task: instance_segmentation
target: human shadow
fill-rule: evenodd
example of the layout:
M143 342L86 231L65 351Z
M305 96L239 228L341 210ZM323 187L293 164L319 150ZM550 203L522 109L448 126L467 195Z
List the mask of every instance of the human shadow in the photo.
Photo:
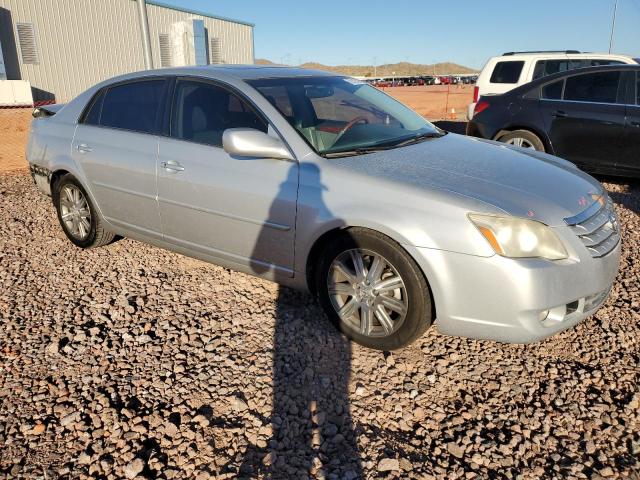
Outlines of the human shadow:
M280 286L276 303L276 322L273 340L273 407L270 421L272 434L266 446L249 445L239 470L239 478L252 478L258 475L276 479L329 477L348 479L363 478L357 443L357 437L350 411L349 398L349 385L351 366L351 344L330 323L311 295ZM322 217L329 212L322 198L323 187L318 167L311 164L296 164L291 167L287 181L282 184L278 196L287 188L286 182L299 182L299 191L303 193L308 205L312 205ZM265 250L261 243L271 241L273 234L266 222L257 240L254 252L257 256ZM252 267L257 274L264 274L269 268L257 260ZM270 219L275 217L275 209L282 206L276 197L270 209Z

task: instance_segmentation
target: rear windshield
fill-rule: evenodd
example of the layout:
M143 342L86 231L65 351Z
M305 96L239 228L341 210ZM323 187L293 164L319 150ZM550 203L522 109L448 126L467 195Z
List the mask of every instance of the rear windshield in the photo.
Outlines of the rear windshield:
M497 63L493 71L490 81L491 83L512 84L518 83L524 65L524 61L503 61Z

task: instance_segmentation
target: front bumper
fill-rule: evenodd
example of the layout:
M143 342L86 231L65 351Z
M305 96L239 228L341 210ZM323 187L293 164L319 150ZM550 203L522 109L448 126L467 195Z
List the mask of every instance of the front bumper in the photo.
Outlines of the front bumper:
M436 325L439 332L445 334L513 343L528 343L538 341L574 326L597 310L606 299L617 274L620 255L620 243L609 254L600 258L592 258L586 251L578 258L560 262L554 262L541 259L510 259L495 255L491 257L480 257L432 249L413 247L413 254L425 273L432 289L436 310ZM547 310L546 318L541 319Z

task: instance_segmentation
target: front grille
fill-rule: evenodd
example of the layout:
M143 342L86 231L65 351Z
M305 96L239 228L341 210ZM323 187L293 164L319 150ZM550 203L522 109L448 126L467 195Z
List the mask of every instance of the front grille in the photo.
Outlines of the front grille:
M580 239L592 256L596 258L604 256L614 249L620 241L620 236L618 219L611 200L608 196L604 195L597 198L595 202L585 210L573 217L565 218L565 222Z

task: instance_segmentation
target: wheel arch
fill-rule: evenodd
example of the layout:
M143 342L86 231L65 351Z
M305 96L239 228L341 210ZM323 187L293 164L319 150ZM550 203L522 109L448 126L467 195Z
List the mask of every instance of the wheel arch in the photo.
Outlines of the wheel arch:
M537 136L543 143L545 147L545 153L553 154L553 148L549 138L547 134L542 130L537 127L533 126L529 124L515 124L501 129L493 136L492 140L497 141L503 136L509 133L513 132L517 130L523 130L528 131L533 134Z
M390 235L385 231L368 226L360 225L343 225L341 226L333 226L322 233L316 238L306 256L305 263L305 278L307 287L311 294L315 296L317 292L315 282L315 272L320 254L327 244L336 238L350 231L368 231L383 235L391 240L404 250L411 259L415 262L427 285L431 299L431 308L432 318L435 323L436 317L436 299L429 278L421 264L408 249L404 248L403 243L403 237L400 235Z

